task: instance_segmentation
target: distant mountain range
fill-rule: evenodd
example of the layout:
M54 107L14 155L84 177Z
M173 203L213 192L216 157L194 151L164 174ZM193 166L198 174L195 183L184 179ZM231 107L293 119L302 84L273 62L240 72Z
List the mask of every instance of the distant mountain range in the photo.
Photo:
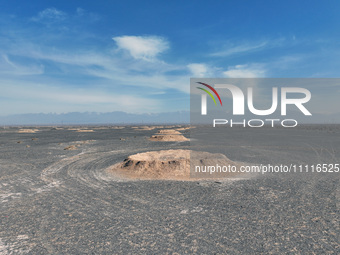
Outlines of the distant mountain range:
M0 116L0 125L4 126L13 125L84 125L88 124L92 125L109 124L119 125L138 124L190 124L190 111L182 111L161 113L139 114L133 114L120 111L106 113L88 112L81 113L75 112L58 114L54 113L21 114L5 116ZM340 114L333 114L329 115L319 114L313 114L313 118L307 117L301 117L301 113L299 116L294 113L288 119L297 119L302 124L310 124L314 123L325 124L340 124ZM211 118L224 118L229 119L234 117L228 115L217 114L215 117L213 112L211 112L208 124L211 124ZM265 119L268 117L260 116L255 117L247 114L243 117L238 116L236 119L244 118L247 119ZM286 119L282 116L275 114L269 118ZM197 124L194 116L193 114L192 124ZM200 114L198 111L196 114Z
M75 124L79 125L86 124L168 124L189 124L190 120L190 111L183 111L162 113L140 114L134 114L118 111L114 112L105 113L87 112L82 113L76 112L57 114L55 113L21 114L5 116L0 116L0 125L71 125Z

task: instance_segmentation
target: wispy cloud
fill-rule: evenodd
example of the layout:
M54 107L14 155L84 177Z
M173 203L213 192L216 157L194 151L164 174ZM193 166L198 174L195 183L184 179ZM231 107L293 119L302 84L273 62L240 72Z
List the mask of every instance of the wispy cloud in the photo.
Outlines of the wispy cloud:
M56 112L58 113L70 111L75 111L79 109L83 111L91 111L98 110L106 112L114 111L119 109L123 109L127 112L141 113L146 111L151 112L157 112L157 108L161 107L161 101L156 99L148 98L142 95L135 95L124 93L107 93L109 92L102 89L89 88L85 90L83 89L70 87L66 89L63 85L56 82L52 85L46 86L47 84L28 81L15 81L0 79L0 82L7 85L1 88L2 92L1 97L6 99L6 110L3 106L0 110L0 114L6 114L17 113L17 106L19 105L28 109L32 109L33 112ZM5 103L3 99L1 103ZM21 104L17 104L19 100ZM40 105L44 105L43 109Z
M223 72L224 76L230 78L254 78L265 77L266 73L266 69L265 69L263 64L246 64L242 65L238 65L234 66L228 68L228 70Z
M197 77L197 78L201 77L205 77L209 76L209 69L207 65L205 64L196 63L192 63L192 64L187 65L193 77Z
M37 21L35 22L42 21L46 21L50 22L57 21L61 21L66 19L67 15L66 13L53 7L52 8L48 8L38 13L38 15L31 18L32 21Z
M138 59L149 60L153 60L162 52L169 48L169 43L165 38L153 36L120 36L112 38L116 43L119 49L128 51L133 58Z
M277 53L268 58L266 50L281 46L285 39L248 41L220 43L212 54L202 56L202 52L212 52L211 48L204 49L200 46L192 50L185 48L188 52L184 57L179 40L154 35L128 35L123 33L113 37L111 28L97 29L103 25L98 17L104 18L81 8L65 11L51 7L39 12L32 18L18 17L1 17L0 22L6 29L0 30L0 85L1 89L0 114L30 112L50 112L75 111L110 111L121 110L131 112L154 112L184 109L189 105L188 96L190 92L189 77L221 77L244 78L267 77L273 74L273 70L287 72L298 65L303 57L293 52ZM232 55L243 54L240 59L222 58L218 58ZM262 59L249 53L261 51ZM170 43L174 40L176 47L172 49Z
M11 29L0 31L0 37L9 38L5 41L0 41L0 82L1 92L0 115L28 112L47 112L90 111L107 112L120 110L135 113L168 111L170 106L175 110L183 109L186 102L185 98L189 92L189 72L186 65L180 66L162 61L160 57L161 53L170 48L169 42L165 38L156 36L116 36L109 46L98 48L86 41L89 31L84 32L80 29L75 30L70 20L87 19L89 15L86 11L77 9L76 14L63 14L51 8L39 13L35 19L38 25L28 22L28 27L13 26ZM172 105L168 99L164 100L164 93L173 93L169 98L180 98L181 104ZM58 31L58 43L55 42L55 30L45 29L46 24L57 28L61 26L68 29ZM62 17L67 17L62 24L50 22L46 19L57 19ZM77 31L72 41L69 40L71 31ZM37 39L34 35L38 33L41 38ZM167 75L170 71L178 74ZM86 24L78 22L77 26ZM44 33L39 33L39 28ZM121 54L124 50L127 54Z
M170 64L160 61L145 61L142 59L127 59L119 55L117 52L108 50L105 52L101 52L94 50L79 50L75 52L54 49L52 52L48 47L43 47L32 44L27 44L10 51L12 53L36 63L40 63L41 69L45 65L55 65L60 71L65 72L69 75L78 75L81 80L89 77L102 79L96 82L97 85L111 83L111 86L124 86L120 89L126 89L127 86L146 88L152 88L161 90L168 89L173 89L187 93L189 92L189 86L188 79L190 76L189 71L187 75L173 75L169 76L165 73L176 70L187 71L187 67ZM45 76L50 76L47 72Z
M279 47L288 42L285 38L280 38L278 39L264 40L256 41L240 42L242 43L229 42L225 44L216 51L210 54L209 55L209 56L216 57L225 57L233 55L242 54L247 54L272 48Z
M19 75L17 76L24 75L36 75L43 74L45 68L41 65L24 65L16 63L13 62L6 54L2 54L0 57L0 74L5 75Z
M224 57L236 54L243 53L247 53L252 52L263 49L267 46L268 46L268 41L262 41L264 42L256 43L247 43L239 45L229 45L224 47L223 49L210 54L210 56L217 57Z

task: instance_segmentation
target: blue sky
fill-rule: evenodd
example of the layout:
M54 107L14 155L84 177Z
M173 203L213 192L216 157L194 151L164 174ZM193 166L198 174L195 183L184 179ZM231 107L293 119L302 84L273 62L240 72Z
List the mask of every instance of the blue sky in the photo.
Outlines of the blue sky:
M145 113L189 110L189 77L230 77L237 78L260 77L340 77L340 1L334 1L67 1L6 1L0 0L0 115L27 113L105 112L122 111L137 113Z

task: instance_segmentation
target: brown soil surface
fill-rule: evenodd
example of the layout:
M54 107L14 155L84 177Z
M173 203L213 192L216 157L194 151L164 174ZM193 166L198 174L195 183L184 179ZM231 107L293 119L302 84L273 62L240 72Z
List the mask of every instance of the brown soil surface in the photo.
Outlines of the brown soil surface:
M78 149L77 146L73 145L71 145L66 147L65 146L64 150L77 150Z
M169 141L188 141L190 140L182 135L153 135L148 139L151 141L162 141L166 142Z

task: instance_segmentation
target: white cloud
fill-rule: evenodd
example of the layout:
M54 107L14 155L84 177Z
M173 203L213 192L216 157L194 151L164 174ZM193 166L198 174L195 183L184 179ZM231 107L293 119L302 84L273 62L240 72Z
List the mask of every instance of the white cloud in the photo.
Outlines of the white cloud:
M269 42L265 41L263 42L262 42L254 44L249 44L249 43L241 45L227 47L224 49L220 51L210 54L210 56L221 57L229 56L235 54L241 53L250 52L258 50L265 48L268 44L268 43Z
M2 56L0 56L0 74L5 75L36 75L43 74L44 72L44 66L42 65L38 65L32 64L28 65L18 64L12 61L6 54L2 54Z
M82 8L78 7L76 10L76 14L79 16L83 16L85 12L86 11Z
M187 66L191 72L193 76L194 77L198 77L196 78L202 77L206 77L208 73L208 68L205 64L194 63L187 65Z
M174 70L187 70L187 66L178 66L158 61L141 61L123 57L115 51L80 50L72 52L64 49L52 49L47 46L38 46L30 41L24 44L10 45L4 54L0 54L0 73L4 75L0 79L2 95L6 100L1 103L0 115L12 114L26 112L41 112L41 105L44 105L44 112L96 111L101 112L108 112L118 110L136 113L165 111L168 106L163 99L155 98L155 94L172 89L189 94L189 87L188 76L180 75L165 75ZM44 73L44 65L51 63L57 67L60 74L65 73L65 77L78 77L65 82L49 75L49 69ZM28 77L20 77L19 74L31 75ZM91 77L92 81L88 81L87 77ZM25 65L21 60L25 58ZM9 57L13 56L13 60Z
M169 44L167 40L161 37L151 36L122 36L118 37L111 38L116 42L119 49L126 50L130 53L132 57L136 59L151 60L155 59L159 53L163 52L169 48Z
M186 93L190 92L188 79L190 75L174 75L170 76L166 75L167 72L181 70L187 70L187 66L178 66L158 61L139 61L122 58L114 52L111 54L105 54L95 51L90 51L68 52L56 50L52 51L47 48L41 47L37 47L33 45L22 45L22 47L16 46L13 50L16 54L33 60L39 62L50 61L58 65L59 70L64 70L69 74L71 69L73 74L96 77L105 79L105 86L110 83L110 86L128 86L149 88L153 88L157 90L172 89Z
M0 79L1 84L7 84L1 88L2 94L9 101L5 102L0 102L0 106L5 105L7 106L0 108L0 115L21 113L22 109L17 109L16 105L20 105L21 107L27 107L33 112L45 112L43 113L54 112L61 113L67 111L96 111L109 112L117 110L123 110L127 112L141 113L146 112L156 112L162 103L160 100L145 97L141 95L128 95L122 93L118 94L107 91L90 88L86 90L84 90L77 88L66 88L62 85L54 84L53 86L44 84L32 82L22 81L16 82ZM43 108L40 106L44 104Z
M34 21L44 21L42 20L51 21L60 21L66 19L67 15L66 13L57 9L53 7L52 8L48 8L38 13L39 14L31 19Z
M238 65L231 67L229 67L227 71L223 72L224 75L229 78L258 78L265 77L266 71L263 66L264 65L258 64L249 64L251 65L246 64L244 65Z
M217 57L224 57L233 55L237 54L248 53L265 50L282 46L287 45L288 41L284 38L277 38L279 39L266 40L238 43L228 43L225 45L219 50L210 54L210 56Z
M273 70L274 68L281 69L289 69L297 65L303 58L304 57L300 54L298 55L288 55L280 57L276 60L275 60L270 63L270 66Z

